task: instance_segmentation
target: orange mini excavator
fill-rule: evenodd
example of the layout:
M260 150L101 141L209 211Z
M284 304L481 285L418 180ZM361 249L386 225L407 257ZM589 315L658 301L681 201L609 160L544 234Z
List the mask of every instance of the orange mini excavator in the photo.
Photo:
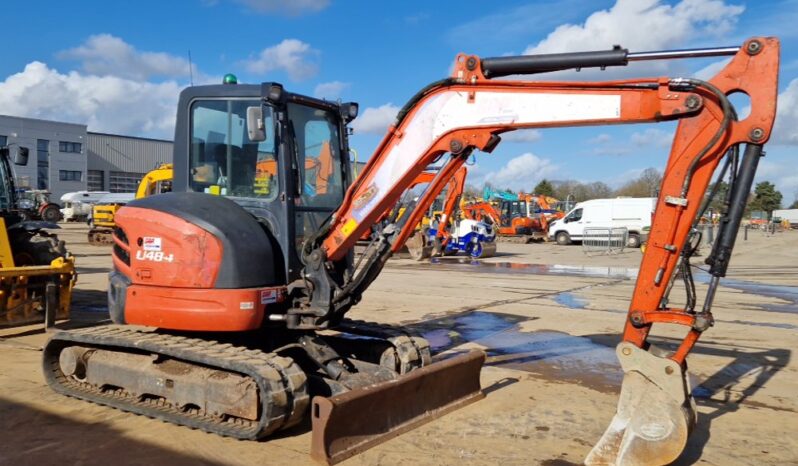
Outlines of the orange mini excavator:
M648 243L640 268L617 353L625 374L616 416L585 462L589 464L666 464L680 456L696 417L687 377L686 358L704 331L713 325L711 307L720 278L725 276L745 203L776 114L779 41L757 36L736 47L633 53L619 47L607 51L492 58L458 55L451 76L422 88L402 109L357 180L353 182L348 161L347 125L357 114L356 104L329 102L287 92L279 83L187 87L180 96L175 135L173 192L135 200L117 212L108 305L114 325L53 333L43 352L44 375L52 388L60 393L228 436L255 440L293 425L309 412L313 425L313 457L334 463L431 417L480 398L479 374L485 353L475 351L432 363L428 343L397 328L349 320L347 314L414 229L388 221L356 262L352 251L356 241L391 209L419 174L432 163L444 164L427 189L431 192L448 182L474 149L490 153L508 130L530 128L679 121L665 170ZM728 64L712 79L656 77L597 82L525 81L523 75L577 68L623 66L631 61L730 56ZM690 278L690 261L698 238L694 226L708 205L707 188L721 161L719 179L728 178L727 209L708 260L711 279L703 303L690 291L683 302L670 294L675 276ZM686 334L673 353L654 348L647 340L653 326L680 325ZM321 190L305 161L318 158L326 142L332 161ZM258 190L254 174L263 160L276 160L272 190ZM738 91L750 96L750 115L740 121L727 96ZM399 221L416 225L434 198L425 194Z
M527 200L500 200L498 209L492 203L485 201L472 202L464 204L461 209L464 217L470 219L492 222L496 229L498 239L506 242L527 243L536 239L545 239L547 234L540 220L530 216Z
M405 244L412 260L422 260L434 256L442 255L448 242L451 238L449 226L454 224L454 216L464 189L467 175L467 168L463 165L454 174L446 184L438 183L425 190L420 199L411 195L409 200L401 200L394 209L384 215L380 222L384 222L391 213L397 216L391 219L391 223L397 223L404 229L409 229L410 235L406 240ZM433 235L429 234L430 225L423 222L414 224L405 223L401 216L414 209L418 202L428 206L424 213L430 212L429 219L430 223L437 222L436 228ZM420 184L429 184L436 180L437 173L432 171L424 171L417 176L407 189L412 189ZM446 190L440 212L435 212L434 203L445 189ZM380 229L376 227L375 231L379 233ZM439 219L434 218L438 213Z

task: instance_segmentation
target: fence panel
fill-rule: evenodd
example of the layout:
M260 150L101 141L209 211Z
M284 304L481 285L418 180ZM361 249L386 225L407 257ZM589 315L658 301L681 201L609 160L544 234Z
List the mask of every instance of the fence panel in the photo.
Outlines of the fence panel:
M583 252L588 255L605 255L618 254L622 252L626 246L628 239L628 228L623 228L592 227L590 228L585 228L582 241Z

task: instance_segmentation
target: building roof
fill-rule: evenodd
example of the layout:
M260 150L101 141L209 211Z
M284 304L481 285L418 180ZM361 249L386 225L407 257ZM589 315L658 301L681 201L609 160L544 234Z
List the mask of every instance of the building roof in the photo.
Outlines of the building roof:
M118 137L121 138L132 139L149 141L158 142L173 143L173 141L171 140L152 138L137 136L124 135L109 133L98 132L92 131L87 131L87 135L104 136Z
M85 129L87 126L86 124L70 122L59 121L55 120L50 120L35 118L16 116L12 115L0 114L0 118L5 118L21 120L25 120L47 124L57 124L66 125L77 126L81 127Z

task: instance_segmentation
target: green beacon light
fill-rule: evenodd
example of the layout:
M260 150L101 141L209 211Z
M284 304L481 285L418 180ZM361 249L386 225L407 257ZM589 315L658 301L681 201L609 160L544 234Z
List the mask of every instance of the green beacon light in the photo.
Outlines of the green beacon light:
M234 74L230 73L227 74L223 76L223 84L237 84L238 82L237 78Z

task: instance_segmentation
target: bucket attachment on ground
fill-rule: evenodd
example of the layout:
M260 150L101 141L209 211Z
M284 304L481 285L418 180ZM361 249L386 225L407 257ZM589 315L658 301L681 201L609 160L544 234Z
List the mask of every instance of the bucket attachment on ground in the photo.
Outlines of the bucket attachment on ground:
M684 449L689 434L696 422L695 404L691 396L686 373L676 361L663 357L659 357L628 342L622 342L615 349L625 374L621 389L617 412L602 437L586 458L585 464L589 466L606 465L661 465L668 464L677 459Z
M482 250L480 258L484 258L495 257L497 249L496 241L486 242L482 243Z
M426 234L420 231L415 231L408 239L405 244L412 260L421 261L431 257L433 246L428 242Z
M312 404L312 439L311 456L317 461L328 464L335 464L427 422L480 399L484 397L480 385L480 372L486 356L483 351L473 350L467 353L426 366L390 381L359 388L329 398L315 397Z

